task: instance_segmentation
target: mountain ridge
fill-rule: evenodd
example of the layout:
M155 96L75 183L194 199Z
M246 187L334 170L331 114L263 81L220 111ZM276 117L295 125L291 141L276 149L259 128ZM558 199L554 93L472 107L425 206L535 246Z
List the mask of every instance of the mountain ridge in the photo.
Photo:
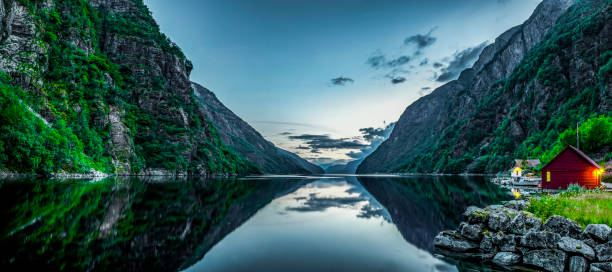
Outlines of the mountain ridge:
M47 175L61 173L136 175L190 175L247 174L262 173L261 169L222 142L223 132L218 130L198 105L191 86L190 75L193 65L180 48L161 32L151 13L142 0L78 0L68 1L48 0L42 1L0 0L0 145L0 171L5 172ZM280 163L291 162L296 165L295 160L286 159Z
M477 173L501 171L510 166L513 156L525 157L534 156L532 151L515 150L512 145L522 145L524 140L542 131L551 131L546 124L535 124L531 121L512 119L518 108L522 118L528 119L528 111L517 106L521 105L535 112L544 111L548 114L556 114L553 109L543 109L547 102L552 102L551 93L563 88L541 90L543 85L533 80L533 74L523 75L518 86L515 80L532 58L536 60L541 75L546 73L543 61L533 56L532 50L541 51L551 39L551 29L569 36L575 27L586 21L601 7L609 7L610 1L544 0L526 22L501 34L494 43L485 48L474 65L461 73L458 79L449 82L408 106L400 118L389 138L359 166L358 173L392 172L430 172L449 173L472 172ZM598 16L602 17L597 34L603 39L609 31L609 15L600 11ZM604 94L609 87L601 90L603 103L601 107L590 109L585 114L606 111L606 101L610 98ZM557 102L564 103L571 100L565 96L575 95L577 89L574 85L574 92L564 90L563 100ZM527 98L540 100L532 106L520 100L521 93ZM596 51L601 55L611 46L606 40ZM538 143L546 148L552 142L551 137L544 139L538 138ZM594 64L585 74L596 75L599 64ZM589 82L598 81L590 75Z

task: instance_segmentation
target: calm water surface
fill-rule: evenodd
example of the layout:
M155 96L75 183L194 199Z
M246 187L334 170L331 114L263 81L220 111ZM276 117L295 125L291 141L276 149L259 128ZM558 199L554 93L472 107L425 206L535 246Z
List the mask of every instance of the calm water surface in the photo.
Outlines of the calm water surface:
M433 238L440 230L456 227L461 218L460 213L469 205L485 205L507 199L508 193L480 177L428 177L361 176L287 177L277 176L224 180L164 180L108 179L96 182L39 180L31 181L1 181L0 196L2 213L1 266L11 268L33 268L40 267L69 270L244 271L457 271L458 267L432 256Z

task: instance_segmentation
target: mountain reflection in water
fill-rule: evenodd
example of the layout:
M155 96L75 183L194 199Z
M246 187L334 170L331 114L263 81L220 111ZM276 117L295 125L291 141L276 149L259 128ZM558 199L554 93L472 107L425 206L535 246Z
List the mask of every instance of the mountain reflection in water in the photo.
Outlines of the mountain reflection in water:
M484 205L502 200L506 194L498 187L476 177L264 177L217 180L166 180L160 181L111 178L95 182L42 180L0 181L2 229L0 266L13 269L44 267L53 270L80 270L229 271L302 271L323 270L346 271L452 271L457 269L430 255L433 236L440 230L454 227L459 221L461 212L467 205Z

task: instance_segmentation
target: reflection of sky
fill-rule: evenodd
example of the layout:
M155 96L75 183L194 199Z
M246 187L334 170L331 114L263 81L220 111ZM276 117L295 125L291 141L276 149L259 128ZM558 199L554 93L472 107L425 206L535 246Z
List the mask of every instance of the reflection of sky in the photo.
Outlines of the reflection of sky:
M453 268L436 259L427 252L416 247L405 241L395 225L391 224L385 209L367 194L360 185L338 180L318 180L302 187L290 194L275 199L246 222L223 239L208 252L203 259L187 270L194 271L429 271Z

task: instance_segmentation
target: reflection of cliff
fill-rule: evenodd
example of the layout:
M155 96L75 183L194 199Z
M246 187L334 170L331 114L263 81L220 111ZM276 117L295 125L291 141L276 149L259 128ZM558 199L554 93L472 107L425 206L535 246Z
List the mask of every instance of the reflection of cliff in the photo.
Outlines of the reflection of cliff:
M248 183L255 184L256 189L235 203L228 209L225 217L218 222L217 226L211 229L205 233L204 239L198 241L198 246L194 253L181 264L180 269L185 269L199 260L205 255L208 250L227 235L244 223L260 209L276 198L291 193L307 182L306 180L295 180L273 180L245 181L242 183Z
M444 229L455 227L460 222L462 212L467 206L472 205L482 206L503 200L508 195L499 187L486 181L481 177L463 177L453 176L451 177L429 177L377 178L359 177L361 183L389 212L393 222L395 223L405 239L416 246L428 250L433 250L433 239L438 232Z
M134 180L115 181L108 180L95 183L81 182L24 182L3 184L0 188L0 198L4 207L12 207L12 210L4 210L0 216L5 224L1 229L0 240L2 251L0 265L18 268L42 265L53 270L111 270L128 271L137 270L172 271L187 266L202 257L209 248L249 218L260 208L276 197L294 191L304 181L244 181L232 180L170 181L154 183Z

